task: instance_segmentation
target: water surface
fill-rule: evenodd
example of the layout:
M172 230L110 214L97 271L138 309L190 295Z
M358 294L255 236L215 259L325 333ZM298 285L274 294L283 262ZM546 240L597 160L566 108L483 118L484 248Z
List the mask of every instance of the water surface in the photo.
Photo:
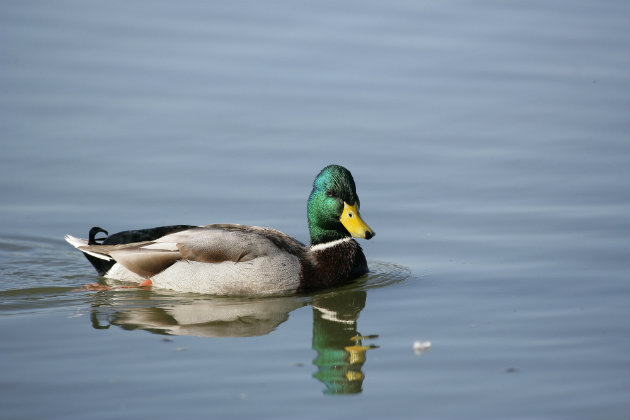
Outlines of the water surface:
M223 3L117 2L64 2L7 2L0 4L0 146L0 418L628 418L630 411L630 283L630 192L629 9L627 2L416 2ZM86 260L62 240L65 233L84 237L95 224L112 231L172 224L243 223L274 227L308 243L305 208L313 177L328 163L344 164L354 174L365 220L378 234L362 244L373 272L351 285L315 294L263 299L225 298L151 290L75 291L99 280ZM414 341L431 341L431 349L416 354Z

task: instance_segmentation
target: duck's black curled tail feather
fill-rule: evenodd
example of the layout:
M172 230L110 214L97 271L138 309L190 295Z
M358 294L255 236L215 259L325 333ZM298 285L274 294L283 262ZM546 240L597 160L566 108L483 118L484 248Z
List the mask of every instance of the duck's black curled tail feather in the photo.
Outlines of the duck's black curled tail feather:
M107 239L107 235L109 235L107 231L99 227L92 227L89 232L88 240L88 244L91 245L101 245ZM104 238L96 238L97 233L105 233L106 237Z
M97 271L99 275L103 276L107 273L116 262L112 260L105 260L97 258L84 252L84 254L87 259L94 267ZM101 238L96 238L97 233L105 233L105 235L109 235L107 231L99 227L92 227L89 232L88 241L88 245L100 245L104 243L109 237Z

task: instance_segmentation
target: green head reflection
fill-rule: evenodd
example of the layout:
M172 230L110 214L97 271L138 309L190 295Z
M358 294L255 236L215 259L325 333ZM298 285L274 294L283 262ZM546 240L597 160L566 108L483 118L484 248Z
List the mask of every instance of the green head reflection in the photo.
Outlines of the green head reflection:
M312 347L318 354L313 363L319 368L313 376L326 385L325 394L352 394L362 392L362 386L364 378L362 367L366 359L366 351L378 347L374 345L365 345L362 341L378 336L361 336L357 331L357 320L366 300L366 291L355 291L315 298L313 302L313 312L314 313Z

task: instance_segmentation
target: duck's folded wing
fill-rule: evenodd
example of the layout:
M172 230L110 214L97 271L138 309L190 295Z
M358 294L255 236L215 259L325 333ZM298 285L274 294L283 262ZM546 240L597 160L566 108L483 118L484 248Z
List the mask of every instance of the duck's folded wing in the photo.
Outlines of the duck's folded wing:
M203 227L199 227L168 235L158 239L155 243L168 244L175 244L183 259L193 261L211 263L219 263L229 261L237 263L250 261L256 258L269 255L279 250L278 244L270 239L270 232L278 232L271 229L238 225L210 225Z

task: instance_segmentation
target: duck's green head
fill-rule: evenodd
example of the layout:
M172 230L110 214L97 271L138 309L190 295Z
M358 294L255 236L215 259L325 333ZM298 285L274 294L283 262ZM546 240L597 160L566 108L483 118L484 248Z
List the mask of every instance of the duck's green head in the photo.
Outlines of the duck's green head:
M352 237L369 239L375 235L374 231L361 219L359 212L360 203L356 190L355 183L351 174L346 168L338 165L328 165L318 174L313 184L313 189L308 200L308 222L312 245L323 243L352 236Z

